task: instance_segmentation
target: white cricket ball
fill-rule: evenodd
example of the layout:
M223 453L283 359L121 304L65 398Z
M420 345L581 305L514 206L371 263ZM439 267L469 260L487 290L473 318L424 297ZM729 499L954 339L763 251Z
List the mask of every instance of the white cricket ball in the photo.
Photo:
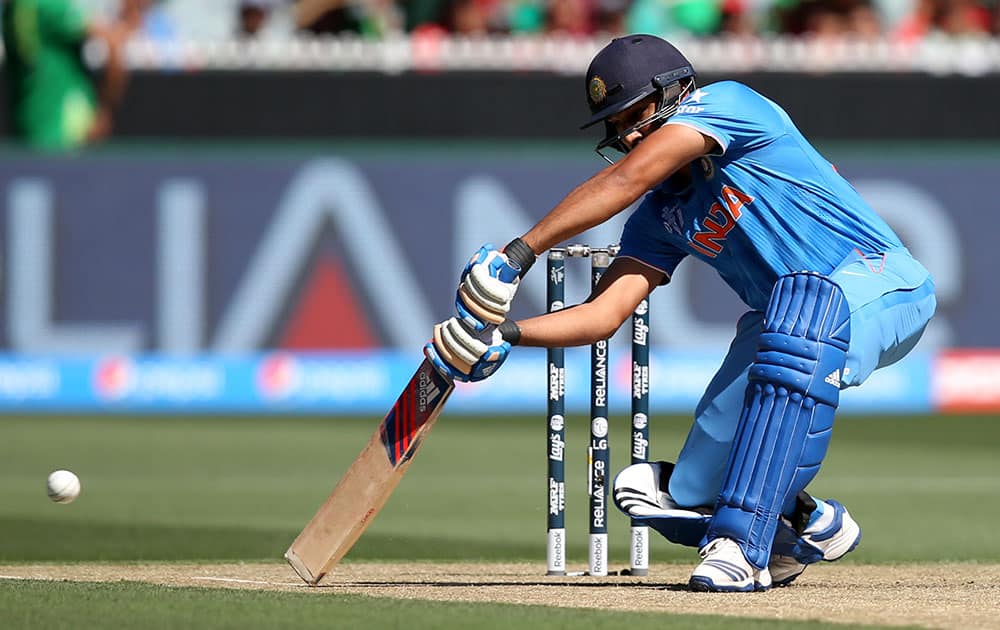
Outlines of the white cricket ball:
M76 499L80 493L81 487L80 480L73 472L66 470L57 470L48 475L47 486L47 492L50 499L55 502L60 503L70 503Z

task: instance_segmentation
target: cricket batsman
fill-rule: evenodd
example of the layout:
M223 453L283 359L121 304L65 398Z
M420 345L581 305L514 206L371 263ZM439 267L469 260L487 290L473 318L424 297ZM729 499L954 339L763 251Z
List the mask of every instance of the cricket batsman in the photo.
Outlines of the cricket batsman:
M782 107L744 85L730 80L698 87L692 64L668 41L649 35L632 35L613 40L595 56L585 77L590 116L583 126L604 125L606 136L596 148L611 164L571 192L529 231L500 250L485 244L462 272L456 301L457 315L438 325L424 352L439 369L462 381L479 381L496 371L514 345L553 347L583 345L611 336L655 288L668 284L679 262L688 255L711 265L750 309L737 321L735 336L724 360L696 408L693 425L675 464L660 462L630 466L618 475L612 488L616 505L632 518L645 522L673 542L698 547L702 560L690 576L690 588L703 591L759 591L793 582L811 562L838 560L860 543L861 528L839 501L812 497L805 489L818 472L827 451L841 390L863 384L873 371L902 359L918 341L936 308L933 280L890 228L800 133ZM622 212L642 197L621 234L621 250L585 304L516 322L505 318L520 280L539 254Z

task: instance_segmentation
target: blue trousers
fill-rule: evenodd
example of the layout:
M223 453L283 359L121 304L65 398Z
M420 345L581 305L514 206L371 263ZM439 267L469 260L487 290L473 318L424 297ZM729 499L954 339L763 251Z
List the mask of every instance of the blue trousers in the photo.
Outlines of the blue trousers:
M935 310L934 283L929 273L904 249L866 256L856 251L828 276L840 286L847 298L851 312L851 340L841 388L859 386L877 369L894 363L907 354L918 341ZM695 411L695 420L679 456L669 484L671 497L682 507L713 506L720 491L737 425L744 402L750 364L754 359L764 315L762 311L749 311L738 320L736 335L720 368L710 383Z

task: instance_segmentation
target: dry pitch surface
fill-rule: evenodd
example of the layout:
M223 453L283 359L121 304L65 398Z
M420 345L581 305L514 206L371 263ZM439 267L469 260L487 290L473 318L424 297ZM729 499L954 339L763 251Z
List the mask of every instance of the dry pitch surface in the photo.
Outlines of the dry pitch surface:
M371 597L541 605L630 611L725 615L771 619L817 619L830 622L933 627L963 629L1000 627L1000 565L952 564L878 566L829 564L810 568L793 586L755 594L712 594L688 592L685 586L691 567L680 565L655 566L648 577L542 577L536 564L343 564L317 588L306 587L286 565L273 564L192 565L170 564L134 565L83 564L73 565L22 565L0 566L0 576L5 579L18 578L83 581L138 581L164 585L304 592L320 596L342 593L363 594Z

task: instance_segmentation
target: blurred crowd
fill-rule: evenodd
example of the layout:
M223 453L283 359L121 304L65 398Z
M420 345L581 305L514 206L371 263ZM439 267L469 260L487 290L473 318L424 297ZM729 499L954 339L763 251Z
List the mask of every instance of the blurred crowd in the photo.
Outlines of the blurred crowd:
M3 33L6 108L13 136L33 147L62 150L97 142L112 133L114 116L126 87L128 71L124 58L126 43L137 37L156 41L257 39L350 34L376 40L409 35L431 41L453 34L474 37L488 35L541 35L606 38L626 33L653 33L669 38L723 36L744 38L786 35L819 38L866 38L913 42L929 37L985 37L1000 34L1000 0L1 0L0 11Z
M353 33L374 39L408 33L416 35L553 34L573 36L596 36L640 32L657 34L668 37L680 35L700 37L723 35L753 36L794 35L836 37L885 38L912 41L931 35L980 36L1000 34L1000 0L210 0L153 0L147 17L151 36L223 37L227 36L290 37L297 33L330 34ZM116 0L75 0L86 9L112 6Z
M919 38L937 32L949 35L986 35L1000 31L1000 2L992 0L552 0L545 2L534 0L410 0L405 13L405 29L417 31L426 29L464 33L555 33L579 36L641 32L665 35L711 36L726 35L746 36L783 34L796 35Z

